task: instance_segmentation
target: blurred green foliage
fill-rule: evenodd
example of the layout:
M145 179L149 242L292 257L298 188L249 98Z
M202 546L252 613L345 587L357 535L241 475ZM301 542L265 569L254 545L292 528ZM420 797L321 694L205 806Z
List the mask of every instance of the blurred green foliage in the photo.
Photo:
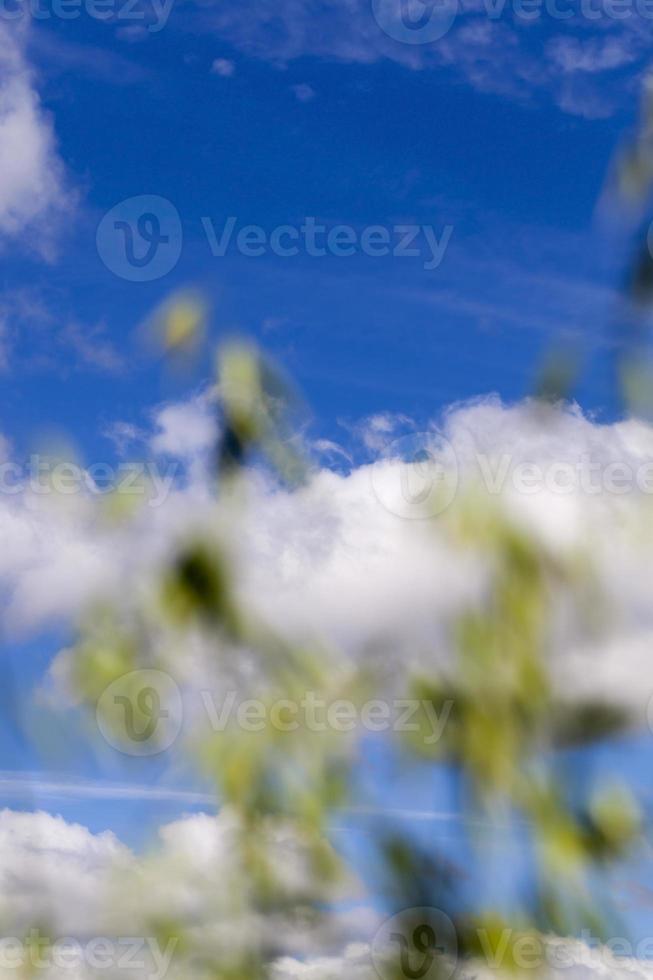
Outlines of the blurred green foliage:
M516 921L506 922L495 909L463 910L457 898L457 871L443 856L422 854L408 837L380 832L375 843L390 912L405 905L441 907L455 922L464 956L487 955L479 946L479 935L494 949L509 927L515 939L549 930L568 936L583 927L606 929L608 924L593 897L591 883L597 870L623 857L639 838L640 820L634 801L623 788L601 788L581 802L555 760L555 751L625 732L631 720L624 711L605 703L578 703L560 698L551 677L553 630L560 595L592 628L589 595L595 587L590 568L577 558L561 558L499 507L471 491L439 518L441 530L491 571L484 601L452 617L448 627L456 659L444 673L440 668L400 678L402 694L431 702L439 716L447 702L453 703L442 739L430 746L419 732L402 737L405 757L452 765L461 780L473 846L483 867L483 840L474 831L476 816L489 823L498 815L516 815L528 825L534 858L535 884ZM255 668L255 695L269 703L282 696L298 703L306 690L318 692L328 702L342 696L358 702L375 689L370 668L333 650L294 648L243 605L234 585L229 546L221 543L220 527L247 520L247 463L263 459L279 480L294 486L306 478L307 470L292 421L296 400L284 379L253 347L236 342L220 349L216 381L221 434L216 448L215 520L193 540L181 542L153 589L131 597L128 604L90 609L74 657L74 677L78 692L94 708L109 683L141 667L170 669L172 649L180 659L196 634L204 637L217 661L232 669L244 650ZM189 761L212 779L217 805L230 807L238 821L238 879L232 885L234 915L305 916L317 931L329 913L324 887L347 877L345 863L324 841L333 812L351 801L361 733L314 732L303 726L292 732L269 726L257 734L232 727L187 745ZM195 948L189 924L167 923L156 915L152 928L175 932L187 967L216 980L255 980L267 976L271 957L284 948L282 938L243 946L235 940L209 955ZM296 890L283 888L266 848L270 827L289 828L306 849L310 871L308 882ZM165 308L166 347L176 351L193 342L195 331L202 328L200 307L184 299L182 309ZM648 121L646 132L625 161L624 179L631 194L638 182L653 180ZM555 362L542 383L542 398L554 400L569 389L569 366Z

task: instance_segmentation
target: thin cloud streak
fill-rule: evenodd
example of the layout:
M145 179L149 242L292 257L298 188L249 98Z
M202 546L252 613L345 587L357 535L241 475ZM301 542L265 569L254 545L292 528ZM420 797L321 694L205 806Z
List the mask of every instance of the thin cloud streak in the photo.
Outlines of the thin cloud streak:
M167 787L145 786L137 784L121 784L86 780L82 781L73 781L47 778L42 773L26 771L0 771L0 796L24 797L28 796L63 800L100 799L157 801L175 802L191 805L215 805L214 797L210 794L187 790L180 790Z

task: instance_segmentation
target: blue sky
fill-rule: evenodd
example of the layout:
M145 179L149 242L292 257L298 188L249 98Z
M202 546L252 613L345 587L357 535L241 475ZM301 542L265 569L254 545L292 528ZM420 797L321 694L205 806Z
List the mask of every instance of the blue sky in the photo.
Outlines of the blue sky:
M612 288L618 287L625 257L596 222L596 208L612 153L636 114L638 95L636 67L551 72L551 44L573 42L589 53L616 35L635 45L636 32L612 22L598 31L545 18L525 28L507 13L497 22L468 12L450 35L473 22L497 32L489 48L464 41L469 60L477 56L477 74L471 82L460 65L438 65L437 41L415 65L402 63L415 49L386 38L363 3L352 6L352 37L362 23L368 34L348 61L333 38L280 39L294 31L290 6L267 37L262 8L254 8L235 25L210 31L211 8L175 7L164 29L126 40L123 24L95 23L89 16L36 24L29 44L43 102L51 113L70 184L80 197L74 220L67 221L51 265L12 249L4 263L4 290L28 294L41 313L10 312L15 367L5 385L17 432L26 437L43 416L90 440L93 420L110 405L132 417L161 393L158 366L134 355L133 329L168 291L191 282L203 286L214 300L216 334L238 329L254 335L283 360L306 394L322 431L332 434L338 417L388 410L431 414L454 400L493 391L514 399L528 390L543 350L565 333L590 349L592 360L580 391L584 405L602 412L612 409L602 361ZM453 229L442 264L429 272L412 258L240 256L232 249L222 258L212 257L200 219L209 218L219 230L229 215L268 230L312 216L330 225L421 223ZM182 257L172 273L151 283L122 282L99 261L94 236L101 216L120 201L141 194L162 195L181 215L184 238ZM93 369L80 345L52 337L69 326L112 347L114 370ZM559 107L563 82L601 103L601 119ZM320 32L341 30L336 8L306 5L306 18ZM511 78L516 69L554 76L537 84ZM217 58L232 66L227 77L210 69ZM512 44L520 45L520 66L513 65ZM88 432L78 415L81 400Z
M141 344L142 326L153 310L177 289L198 288L210 302L212 341L238 332L253 336L295 379L310 408L312 437L333 440L351 450L357 419L397 412L421 423L438 417L448 405L496 393L509 404L530 392L545 353L560 343L580 351L584 368L574 393L583 410L606 422L620 412L611 374L612 323L629 254L628 234L611 226L599 204L614 154L636 119L651 35L646 17L613 17L557 19L545 10L531 22L518 17L510 3L494 18L480 4L465 4L447 35L426 45L403 44L384 33L366 0L348 2L198 3L177 1L161 30L151 7L136 7L138 17L97 22L84 11L70 21L53 16L19 28L17 46L54 138L44 170L55 215L36 213L23 229L4 228L0 298L3 425L16 459L24 458L50 432L66 432L86 461L116 461L119 452L106 434L117 420L141 428L151 424L153 406L199 391L211 378L211 362L203 359L184 377L173 376ZM47 752L34 736L32 695L55 654L71 640L70 622L8 639L2 667L4 691L20 691L15 719L8 713L0 728L0 771L59 771L61 758L71 779L141 786L167 773L171 799L135 798L127 806L122 791L34 795L0 782L0 804L45 807L96 831L110 827L128 842L140 845L153 825L207 805L175 794L203 791L162 765L95 755L77 733L59 754L49 728ZM244 255L231 246L224 256L212 256L205 223L219 232L230 215L269 234L281 224L299 228L308 216L329 228L419 225L450 235L438 268L424 269L425 251L416 256ZM183 241L174 269L151 281L129 281L103 263L96 237L105 213L141 194L164 198L179 217ZM651 753L646 740L614 751L637 782ZM414 807L425 805L415 790Z

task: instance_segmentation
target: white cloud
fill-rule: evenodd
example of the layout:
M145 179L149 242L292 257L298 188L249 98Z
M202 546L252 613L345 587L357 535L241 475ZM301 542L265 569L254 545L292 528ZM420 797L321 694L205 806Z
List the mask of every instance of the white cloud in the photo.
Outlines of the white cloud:
M217 424L215 403L209 395L201 394L189 401L171 404L163 407L157 411L154 421L156 429L151 441L152 451L156 454L165 454L187 459L200 455L208 450L215 442L217 435Z
M369 0L348 0L347 4L332 0L318 5L311 0L260 0L255 4L228 5L213 3L202 5L198 18L203 30L211 30L237 49L281 67L306 56L345 63L369 64L387 59L414 70L449 70L479 91L500 94L519 101L534 98L550 98L566 113L594 117L610 115L633 97L627 84L620 99L614 97L615 71L633 65L631 77L633 87L647 67L649 21L632 8L630 17L615 19L607 14L589 19L578 12L558 20L545 3L521 18L517 4L474 0L458 5L456 17L447 33L430 43L404 43L389 36L375 19ZM583 72L592 77L587 94L582 98L569 93L567 72ZM560 27L560 36L549 43L551 32ZM575 29L576 38L569 38L570 27Z
M414 428L411 418L401 414L385 412L369 416L352 426L347 427L362 441L366 448L375 453L382 451L399 431Z
M31 813L5 809L0 812L0 893L3 897L0 906L4 929L22 930L34 925L49 925L61 936L74 932L78 934L97 931L103 919L105 895L101 894L107 886L111 875L129 859L129 852L111 832L93 835L84 827L43 812Z
M341 956L315 957L303 962L289 957L279 959L271 968L271 980L340 980L345 977L349 980L374 980L378 976L372 965L368 946L364 944L351 944Z
M613 957L606 947L591 949L580 942L571 940L557 940L550 937L542 942L542 961L553 961L541 971L533 971L532 967L525 972L533 972L547 980L649 980L653 975L653 968L646 962L630 957ZM369 946L362 943L349 945L342 956L313 958L303 961L287 957L276 962L271 973L271 980L340 980L342 976L356 980L378 980L379 975L372 964ZM459 965L454 975L461 980L493 980L510 976L510 971L491 968L477 960ZM556 966L556 958L561 965Z
M128 449L140 441L144 438L144 434L135 423L120 421L109 423L102 434L115 446L117 453L121 456L125 455Z
M0 27L0 169L2 176L0 187L0 239L24 238L34 250L46 255L52 252L54 234L63 213L70 209L73 200L66 187L64 167L59 156L51 116L43 107L35 87L33 75L24 53L25 30L23 24L18 30L4 22Z
M101 538L81 513L71 516L55 506L47 506L37 498L31 499L27 495L18 501L4 495L0 502L0 532L6 547L0 557L0 580L3 584L7 604L5 610L10 626L27 629L39 626L53 616L71 618L79 611L81 604L92 596L95 589L111 580L109 568L111 560L110 548L102 546Z
M216 58L213 62L211 68L211 72L225 78L232 77L235 72L235 65L233 61L225 58Z
M347 474L317 468L305 486L293 491L273 486L260 473L249 480L246 529L233 526L231 544L238 556L238 590L280 631L293 638L315 637L327 648L335 645L374 664L379 685L396 664L440 670L449 656L448 625L452 611L479 600L487 586L489 568L476 554L455 544L446 523L463 499L458 495L443 514L428 521L403 519L382 504L395 498L412 508L401 492L405 465L384 450L407 420L379 414L359 431L371 438L380 462L356 466ZM488 497L555 557L592 558L609 616L604 634L590 637L568 612L557 621L550 668L563 693L612 696L636 706L643 725L650 688L650 641L653 636L653 584L649 572L653 495L637 488L606 490L606 474L643 473L653 491L653 427L636 419L603 426L573 407L545 407L526 402L507 407L495 398L451 407L440 427L455 452L461 487L470 488L483 475L498 486ZM296 921L236 922L229 916L228 887L240 872L234 857L237 828L233 815L197 816L166 825L160 832L161 866L132 854L111 834L96 835L47 814L18 814L0 812L0 893L12 896L0 910L9 926L56 909L55 929L66 932L118 930L133 935L144 910L193 925L195 937L209 953L251 934L270 936L279 952L273 980L333 980L371 977L368 946L376 924L359 893L356 932L338 923L316 950L313 930ZM215 433L214 402L200 394L184 405L165 406L153 415L155 449L179 455L195 476L158 508L146 509L122 530L102 522L101 511L86 497L63 509L48 497L0 495L0 575L7 598L3 624L38 629L55 613L74 617L93 590L106 588L129 595L147 578L146 570L185 528L196 526L210 506L206 469L199 466ZM583 946L569 944L574 966L548 975L575 980L611 977L650 978L650 966L589 955ZM301 891L307 868L299 844L283 827L268 840L289 890ZM101 787L44 780L44 799L102 797ZM193 640L184 680L221 682L208 665L216 659L212 649L203 660ZM599 492L565 482L583 461L591 461ZM526 463L540 468L534 492L520 484ZM0 788L22 793L16 774L0 773ZM118 784L105 789L106 798L129 798L130 788ZM66 679L65 655L54 663L53 680ZM185 670L175 645L173 670ZM416 820L442 819L432 814L417 814ZM482 980L493 974L473 969ZM334 948L335 932L344 940ZM435 432L427 427L426 445Z
M236 898L243 879L242 854L239 844L242 829L235 814L223 809L216 817L199 813L159 827L159 837L142 856L134 853L109 832L93 834L88 829L45 812L22 812L6 809L0 812L0 877L3 936L22 936L32 927L47 930L52 939L102 937L151 937L156 923L172 922L185 931L192 943L190 964L181 949L170 973L170 978L187 978L199 961L220 962L239 948L251 949L252 941L294 956L305 957L322 941L343 947L353 928L375 931L378 920L368 910L351 902L359 887L351 878L334 885L314 881L312 857L305 841L281 823L261 827L256 841L275 876L278 898L288 900L287 911L266 914L245 912ZM325 903L348 900L352 915L345 917L336 912L323 929L303 913L302 900L310 887L317 886L317 897ZM135 975L153 978L147 969ZM89 969L82 976L97 975ZM297 914L290 909L297 902Z
M347 912L339 913L335 904L330 929L320 929L304 916L261 914L255 918L239 914L233 886L239 875L238 820L226 809L215 818L201 813L160 827L158 845L143 855L134 854L110 832L95 833L45 812L19 812L6 809L0 812L0 876L3 935L21 937L31 928L47 929L53 942L71 936L84 943L93 937L152 937L152 922L167 921L187 930L195 960L187 961L183 946L169 945L171 957L166 975L171 980L188 980L200 963L224 962L225 951L251 947L252 939L288 950L276 956L270 966L270 980L379 980L372 961L373 943L383 917L364 904L347 904ZM534 952L547 967L540 975L551 980L652 980L653 966L631 955L641 951L636 942L615 939L612 947L628 954L616 958L608 947L548 936L542 938ZM289 895L300 895L310 870L302 842L282 827L258 840L281 879L279 887ZM511 975L478 960L459 964L460 980L493 980ZM73 973L68 969L46 976L92 978L103 974L86 966ZM147 962L139 970L134 962L127 975L152 979L152 964ZM324 891L323 900L338 901L338 895Z
M450 622L455 612L480 601L487 588L489 568L483 557L454 543L447 522L470 487L481 481L486 502L499 508L557 558L591 562L606 615L601 634L595 637L581 615L561 615L552 639L551 670L562 692L615 697L632 705L643 725L651 686L646 683L647 650L653 633L653 584L648 573L653 499L653 427L634 420L604 426L584 416L578 408L537 408L527 401L508 408L495 399L452 407L441 424L451 448L439 458L450 463L453 450L459 469L459 492L444 515L427 520L403 520L406 492L419 492L430 471L407 467L381 447L396 438L397 419L379 415L360 430L380 455L379 463L355 466L347 473L316 468L306 485L294 491L273 486L260 474L250 475L245 526L236 521L223 531L237 560L237 588L240 595L282 633L295 640L314 640L347 656L373 660L379 684L398 666L439 671L451 661ZM52 616L74 617L90 597L104 590L130 597L148 581L147 568L165 556L185 530L205 529L211 505L211 472L205 461L216 431L215 404L202 394L183 404L166 406L154 416L153 451L179 456L189 478L170 492L161 507L143 507L133 521L117 528L102 519L102 505L88 496L60 500L28 493L16 496L0 495L0 576L6 597L3 617L7 630L39 630ZM191 675L198 665L189 654L188 668L176 657L175 670ZM624 494L620 474L625 465L631 478ZM534 486L524 463L540 469Z
M595 73L616 68L636 61L636 53L623 37L591 38L583 41L577 38L565 36L560 36L553 39L549 46L549 52L554 64L563 71L569 73L578 72Z

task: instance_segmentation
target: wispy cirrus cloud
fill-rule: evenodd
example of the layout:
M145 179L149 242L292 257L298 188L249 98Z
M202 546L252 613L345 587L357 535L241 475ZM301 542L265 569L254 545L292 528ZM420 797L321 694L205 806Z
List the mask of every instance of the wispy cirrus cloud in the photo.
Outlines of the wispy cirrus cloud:
M123 372L127 365L126 358L113 340L105 324L101 322L89 325L80 323L70 315L61 296L57 294L30 288L20 288L0 293L0 370L7 370L18 365L24 368L54 370L67 374L73 371L89 371L114 375Z
M579 4L544 3L522 15L521 6L508 0L469 0L459 3L450 29L430 43L404 43L388 35L373 16L373 5L366 0L349 0L344 4L329 0L288 0L224 5L210 2L198 4L186 23L212 32L244 53L282 67L306 57L345 63L371 64L385 59L415 71L448 71L479 91L503 95L522 101L549 97L565 112L591 118L609 117L636 92L641 74L645 71L650 21L642 17L633 3L626 16L612 17L607 3L597 14L586 15ZM620 93L614 92L614 81L619 78Z
M76 780L33 771L17 771L5 770L0 772L0 798L19 800L23 802L37 799L40 804L69 801L100 800L169 802L185 806L201 805L205 807L214 805L214 797L210 794L160 785L142 785L135 783L122 784L96 780Z

